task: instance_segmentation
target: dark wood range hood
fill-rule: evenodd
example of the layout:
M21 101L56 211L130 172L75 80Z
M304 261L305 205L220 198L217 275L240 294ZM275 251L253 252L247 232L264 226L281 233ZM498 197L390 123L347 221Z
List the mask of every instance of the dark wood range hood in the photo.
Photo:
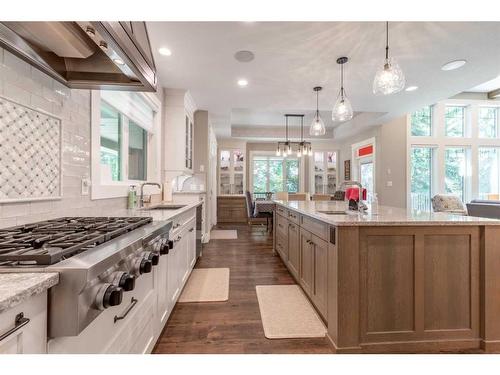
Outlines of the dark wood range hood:
M134 22L118 21L116 22L0 22L0 45L38 69L70 88L81 89L102 89L136 91L157 91L157 74L145 22Z

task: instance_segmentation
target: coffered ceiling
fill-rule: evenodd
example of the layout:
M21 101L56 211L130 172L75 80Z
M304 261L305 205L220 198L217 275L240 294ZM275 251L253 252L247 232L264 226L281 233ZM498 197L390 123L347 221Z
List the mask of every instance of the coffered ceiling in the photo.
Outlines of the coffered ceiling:
M209 111L218 137L231 137L231 129L242 128L283 126L283 112L304 113L310 117L316 106L316 98L312 88L318 85L325 87L320 96L320 107L329 128L343 127L338 133L345 135L367 126L376 125L425 105L447 98L497 77L500 73L500 22L390 22L390 54L398 60L406 76L407 85L419 86L418 90L379 97L372 95L372 84L375 71L383 62L385 45L384 22L148 22L148 28L162 87L189 89L198 107ZM339 89L340 74L335 59L341 56L349 56L345 72L345 88L357 115L350 123L332 125L329 115ZM441 65L455 59L465 59L468 63L460 69L442 72ZM238 62L233 55L240 50L251 50L256 58L250 62ZM169 47L172 56L163 56L158 53L159 47ZM237 81L243 77L249 81L246 87L238 86ZM266 132L258 131L263 139Z

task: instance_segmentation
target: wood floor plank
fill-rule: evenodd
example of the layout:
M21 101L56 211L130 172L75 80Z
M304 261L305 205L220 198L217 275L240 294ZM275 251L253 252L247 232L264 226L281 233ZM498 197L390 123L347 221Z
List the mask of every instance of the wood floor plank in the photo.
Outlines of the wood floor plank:
M238 229L238 240L213 240L204 246L203 253L195 268L226 267L230 268L230 281L229 300L225 302L176 304L168 322L153 351L158 354L177 353L250 353L254 354L277 353L333 353L326 338L304 339L286 339L272 340L265 338L255 289L255 285L295 284L294 280L278 256L272 255L272 236L256 228L251 229L245 225L218 225L216 229Z

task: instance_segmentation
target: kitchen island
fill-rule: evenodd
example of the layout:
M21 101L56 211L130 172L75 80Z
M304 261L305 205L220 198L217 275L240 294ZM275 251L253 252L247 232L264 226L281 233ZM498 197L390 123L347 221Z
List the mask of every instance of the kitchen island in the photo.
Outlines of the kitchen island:
M340 353L384 352L427 352L482 348L488 352L500 352L500 226L500 220L470 217L442 213L414 212L399 208L380 206L377 214L348 212L345 202L320 202L276 201L274 247L328 326L328 337L334 349Z

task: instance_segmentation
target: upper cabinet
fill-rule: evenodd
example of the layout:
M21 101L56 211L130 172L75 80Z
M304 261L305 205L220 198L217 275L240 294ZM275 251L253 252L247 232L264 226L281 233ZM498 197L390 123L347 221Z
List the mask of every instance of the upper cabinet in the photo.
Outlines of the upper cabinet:
M245 189L245 150L238 149L223 148L219 150L219 195L239 195L244 193Z
M194 133L194 112L196 109L195 105L188 91L177 89L164 89L164 110L165 115L164 120L164 172L186 173L193 174L193 163L194 151L193 147Z
M311 190L313 194L334 194L338 186L338 177L337 173L338 169L337 164L337 151L314 151L312 158L312 173Z

